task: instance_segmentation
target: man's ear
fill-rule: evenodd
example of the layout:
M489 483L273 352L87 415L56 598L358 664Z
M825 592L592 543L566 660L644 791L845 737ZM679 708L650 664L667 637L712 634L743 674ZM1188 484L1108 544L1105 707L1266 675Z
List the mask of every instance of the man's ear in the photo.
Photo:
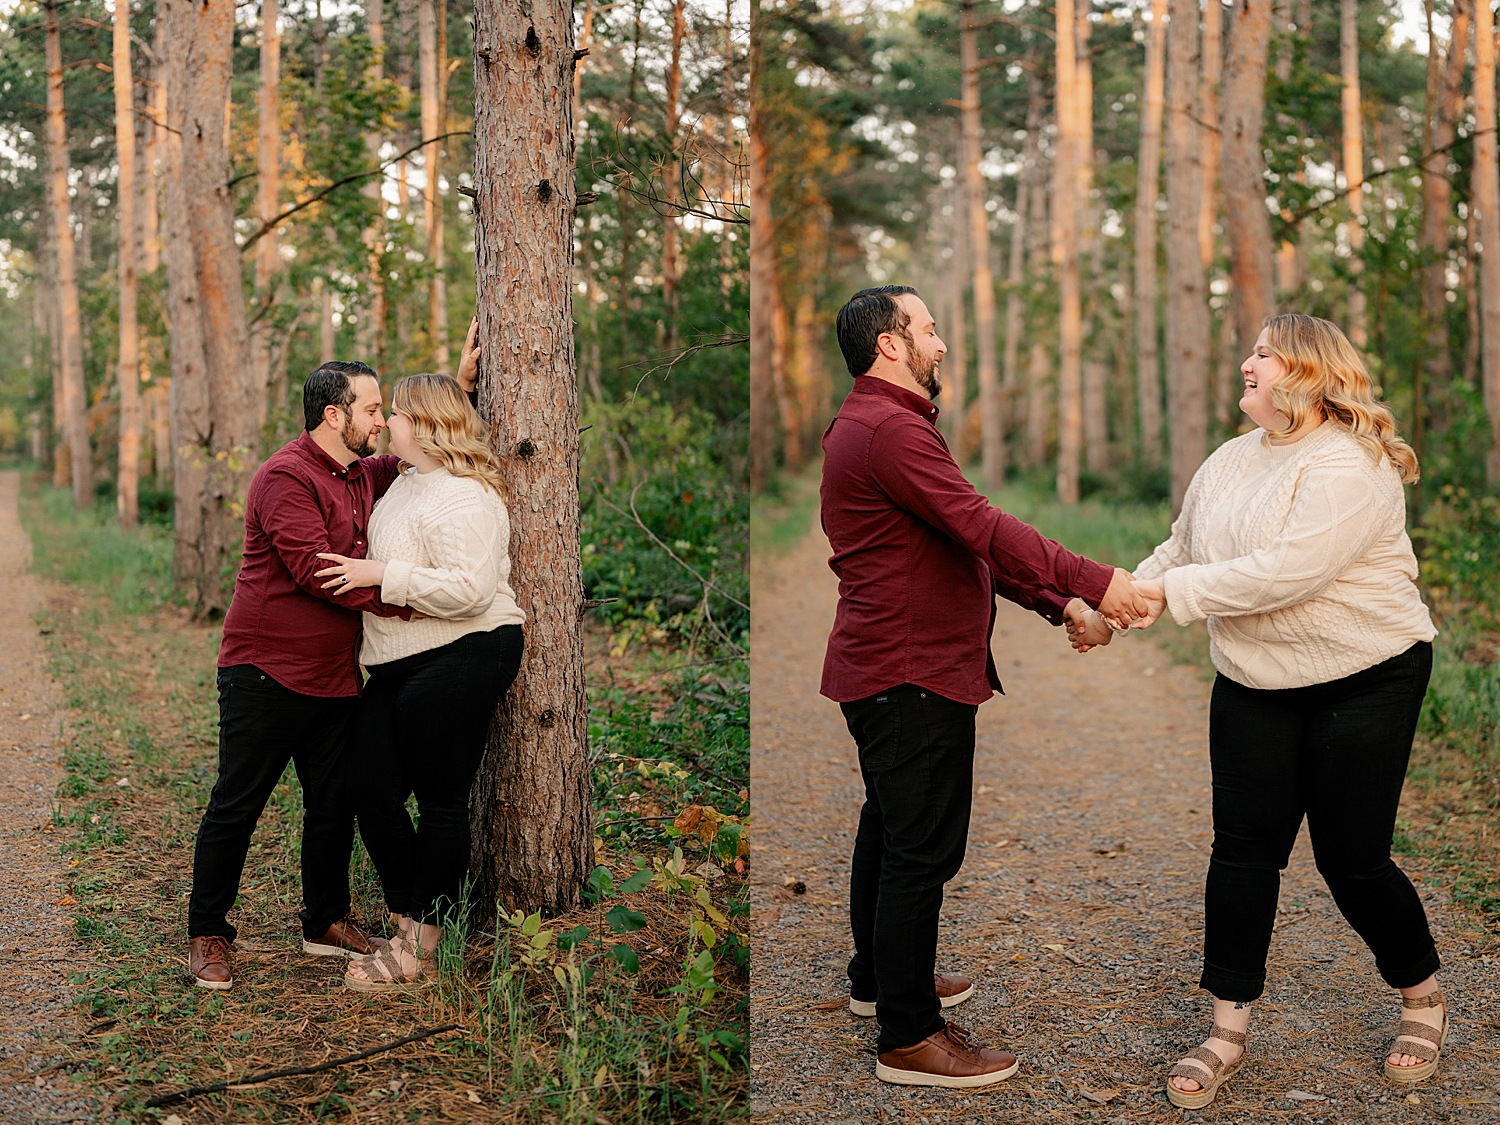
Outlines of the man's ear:
M343 413L337 406L329 405L324 407L323 422L329 425L333 430L338 431L342 430L343 417Z
M895 346L895 335L891 333L881 333L877 338L877 353L892 361L899 361L900 357L899 353Z

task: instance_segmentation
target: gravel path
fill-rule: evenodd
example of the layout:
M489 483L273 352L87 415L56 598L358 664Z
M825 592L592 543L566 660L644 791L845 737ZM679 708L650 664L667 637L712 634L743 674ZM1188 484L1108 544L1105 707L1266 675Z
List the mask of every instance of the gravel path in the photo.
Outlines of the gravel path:
M846 1013L847 884L852 835L862 797L855 751L837 706L816 694L822 657L836 599L826 540L816 531L758 574L753 612L752 743L756 831L753 896L752 1054L755 1119L764 1122L816 1121L828 1125L957 1120L1157 1122L1181 1119L1161 1092L1164 1071L1207 1033L1211 1006L1196 984L1200 966L1203 879L1211 837L1206 738L1209 683L1138 634L1081 657L1069 650L1062 630L1002 601L993 645L1007 693L979 709L974 811L967 862L946 893L938 965L976 977L976 996L951 1014L984 1045L1013 1049L1023 1060L1018 1076L984 1093L897 1088L873 1079L875 1027ZM1338 913L1314 868L1304 829L1286 876L1267 989L1251 1029L1251 1062L1198 1120L1259 1125L1291 1119L1336 1123L1500 1122L1500 945L1434 887L1419 883L1443 956L1454 1026L1438 1077L1414 1091L1385 1082L1379 1066L1397 1022L1398 1003L1375 972L1372 957Z
M73 936L66 877L52 829L53 798L64 771L57 760L62 710L59 688L48 676L35 618L43 599L44 583L27 572L31 545L18 520L19 472L0 472L0 583L7 592L7 610L0 618L0 1006L0 1122L93 1120L92 1105L66 1072L50 1068L63 1057L55 1046L61 1036L74 1034L77 1024L65 975L88 964L88 957Z

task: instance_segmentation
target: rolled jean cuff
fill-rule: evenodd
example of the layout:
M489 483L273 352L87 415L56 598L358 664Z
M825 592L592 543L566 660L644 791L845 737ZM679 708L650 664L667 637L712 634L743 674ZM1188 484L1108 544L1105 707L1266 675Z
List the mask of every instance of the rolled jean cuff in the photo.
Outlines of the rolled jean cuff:
M1420 959L1409 966L1404 966L1396 969L1377 963L1377 969L1387 984L1395 988L1405 988L1412 987L1434 975L1441 967L1440 959L1435 947L1431 947Z
M1242 1003L1247 1003L1257 1000L1263 994L1266 976L1264 971L1254 974L1223 969L1205 961L1203 972L1199 984L1217 999Z

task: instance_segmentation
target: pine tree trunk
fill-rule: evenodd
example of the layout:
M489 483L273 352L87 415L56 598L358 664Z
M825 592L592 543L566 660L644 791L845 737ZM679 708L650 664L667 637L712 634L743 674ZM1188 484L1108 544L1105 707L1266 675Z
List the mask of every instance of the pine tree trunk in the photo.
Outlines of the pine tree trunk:
M772 219L767 148L763 132L763 119L756 97L751 96L748 114L750 157L750 473L752 493L762 494L769 478L774 447L774 389L771 356L774 327L772 297L776 284L775 246ZM750 72L753 92L760 77L762 25L758 0L751 0Z
M962 129L964 145L964 169L969 221L969 244L971 253L980 418L982 474L987 487L995 489L1004 485L1006 467L1005 438L998 382L994 285L990 262L990 245L985 185L979 169L981 158L981 112L974 0L963 0L961 34L962 82Z
M239 247L235 241L225 122L229 101L234 25L234 0L164 0L169 90L168 257L173 372L177 570L196 586L198 614L215 617L227 606L242 529L244 495L258 462L259 440Z
M674 205L678 199L680 164L677 153L681 94L682 45L685 33L685 0L674 0L670 60L667 74L664 139L669 154L663 170L663 205L662 261L664 319L663 346L670 352L677 347L677 324L679 268L678 252L679 218Z
M369 220L361 236L366 252L366 278L368 305L359 323L363 340L362 352L377 371L385 371L385 332L386 310L384 253L387 236L382 173L369 179L361 188L369 213ZM383 80L383 59L385 48L382 0L365 0L366 30L371 42L372 56L366 71L366 81L373 85ZM380 129L365 133L364 143L368 165L372 171L380 166L382 148L385 138Z
M969 354L968 349L968 327L965 292L969 278L969 224L968 193L964 177L957 177L953 186L953 201L950 240L953 253L944 277L948 315L940 334L950 348L942 366L943 389L940 395L940 421L953 456L960 465L967 464L971 453L964 430L968 393Z
M422 140L429 143L423 149L425 165L424 220L427 237L427 256L430 268L428 332L434 371L447 371L449 357L446 333L446 292L444 272L443 215L440 188L443 142L435 140L442 131L440 85L443 77L440 73L436 0L418 0L418 25Z
M121 525L132 528L137 523L140 467L140 361L137 310L136 147L135 103L131 64L130 17L128 0L116 0L113 34L113 76L116 114L118 251L118 321L119 337L118 382L120 395L117 506Z
M1466 49L1475 8L1473 0L1455 0L1452 14L1451 37L1446 55L1441 54L1437 38L1429 39L1429 67L1428 142L1423 152L1430 154L1422 167L1423 208L1421 242L1424 264L1421 270L1421 296L1426 345L1421 349L1426 378L1445 386L1453 374L1447 323L1448 313L1446 276L1453 189L1449 174L1456 123L1464 113L1463 78Z
M1225 223L1231 263L1233 303L1237 337L1243 350L1248 350L1258 337L1263 320L1275 310L1272 241L1266 200L1263 151L1261 146L1265 87L1272 16L1271 0L1235 0L1223 99L1221 168Z
M1486 479L1492 487L1500 482L1500 151L1496 138L1496 51L1494 19L1488 0L1483 0L1477 5L1476 40L1476 65L1474 75L1475 111L1478 127L1474 137L1474 201L1479 212L1479 238L1483 248L1480 259L1482 314L1482 360L1484 401L1492 432L1491 445L1486 458Z
M257 217L262 226L274 220L279 210L280 120L279 105L279 71L280 63L279 0L262 0L259 34L260 76L258 120L257 191ZM256 310L250 341L253 368L257 426L264 425L271 381L271 350L275 326L273 314L275 278L280 264L276 229L272 228L256 242L254 279Z
M165 42L165 19L156 18L149 81L145 93L147 106L143 124L146 141L144 173L138 186L142 200L142 228L140 268L146 274L154 273L160 264L161 250L160 220L163 141L166 116Z
M82 510L93 505L91 453L89 443L86 395L82 358L82 337L74 237L72 231L68 184L70 168L63 91L63 71L56 0L48 0L46 4L45 47L47 74L47 147L49 163L48 183L52 224L51 233L57 270L58 322L61 428L67 439L70 475L75 506ZM82 207L91 208L92 204L85 198Z
M1359 67L1358 23L1358 0L1341 0L1342 156L1347 190L1346 201L1352 215L1352 221L1345 225L1351 254L1350 263L1351 281L1348 300L1348 333L1351 343L1362 351L1367 347L1366 300L1360 281L1363 270L1361 252L1364 240L1363 217L1363 131Z
M1161 156L1164 89L1167 0L1151 0L1152 20L1148 34L1135 215L1134 307L1136 316L1137 396L1142 460L1151 467L1161 464L1161 379L1157 319L1159 288L1157 258L1157 210Z
M1014 210L1016 217L1007 251L1007 268L1002 391L1008 408L1005 413L1010 416L1023 381L1020 369L1020 341L1024 326L1024 301L1026 226L1040 124L1041 105L1035 96L1037 84L1033 78L1033 96L1028 107L1026 135L1021 161L1023 169L1018 177Z
M1212 264L1215 250L1215 234L1213 228L1217 214L1219 167L1221 148L1219 98L1223 67L1223 5L1221 0L1205 0L1202 43L1202 80L1199 119L1201 124L1202 146L1203 189L1199 225L1200 260L1206 271Z
M1078 126L1074 10L1073 0L1057 0L1055 5L1056 27L1056 99L1057 133L1052 196L1053 214L1053 259L1057 267L1059 299L1058 430L1057 496L1064 505L1079 502L1079 467L1082 439L1081 307L1078 255Z
M527 10L498 0L477 0L474 11L475 223L481 390L493 445L503 462L512 524L511 555L517 602L527 615L525 658L516 684L502 702L471 802L473 883L482 915L491 904L555 915L575 907L592 861L592 798L581 620L585 610L580 557L578 397L573 340L574 135L571 118L574 47L571 5L557 0L533 0Z
M1170 0L1165 103L1167 197L1168 201L1166 365L1170 431L1170 475L1173 514L1179 512L1188 483L1207 454L1207 383L1209 332L1206 282L1199 251L1198 232L1203 176L1200 163L1201 131L1195 117L1199 83L1199 46L1198 9L1195 0ZM1226 194L1230 176L1226 162Z
M1081 361L1081 402L1083 461L1092 472L1101 472L1108 466L1109 454L1105 363L1099 358L1100 344L1095 335L1102 312L1098 305L1099 281L1103 267L1098 208L1093 200L1094 162L1093 95L1090 6L1092 0L1075 0L1075 37L1076 83L1073 105L1077 128L1079 248L1081 308L1080 348L1092 343L1091 354Z
M771 336L771 372L777 403L784 467L787 472L794 473L801 467L800 415L798 411L796 389L792 386L788 360L788 326L785 305L781 298L778 276L770 294L772 331Z
M1029 347L1027 382L1027 419L1026 423L1027 461L1032 467L1039 467L1046 461L1049 422L1051 413L1050 358L1046 344L1035 342Z

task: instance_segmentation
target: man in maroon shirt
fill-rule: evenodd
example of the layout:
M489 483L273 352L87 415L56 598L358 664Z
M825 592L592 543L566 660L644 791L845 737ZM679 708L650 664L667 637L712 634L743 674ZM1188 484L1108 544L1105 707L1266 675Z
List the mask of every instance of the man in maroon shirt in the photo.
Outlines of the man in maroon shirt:
M866 794L853 853L850 915L856 952L848 967L851 1012L880 1019L876 1077L893 1083L967 1088L988 1085L1013 1075L1020 1064L1012 1054L978 1048L940 1013L974 992L967 978L935 972L938 923L944 884L958 872L964 857L970 815L976 708L1001 687L990 649L997 593L1059 625L1074 598L1125 624L1147 610L1127 572L1079 557L990 505L964 477L936 427L939 362L946 351L926 306L910 287L890 286L856 293L838 314L837 337L855 385L823 437L822 524L831 544L840 597L826 652L821 693L839 703L857 745Z
M197 837L188 924L190 972L199 986L226 990L233 982L231 947L237 933L226 917L235 900L253 829L289 761L294 762L305 799L302 854L304 952L342 957L373 952L375 946L351 919L348 874L355 822L344 784L343 759L362 685L357 659L363 611L409 617L410 609L385 606L374 587L334 598L314 572L324 567L319 551L365 557L370 511L398 474L397 457L372 457L376 437L385 424L377 373L362 363L330 362L311 373L302 392L306 432L271 456L254 476L247 497L243 560L224 627L218 663L220 730L218 777Z

